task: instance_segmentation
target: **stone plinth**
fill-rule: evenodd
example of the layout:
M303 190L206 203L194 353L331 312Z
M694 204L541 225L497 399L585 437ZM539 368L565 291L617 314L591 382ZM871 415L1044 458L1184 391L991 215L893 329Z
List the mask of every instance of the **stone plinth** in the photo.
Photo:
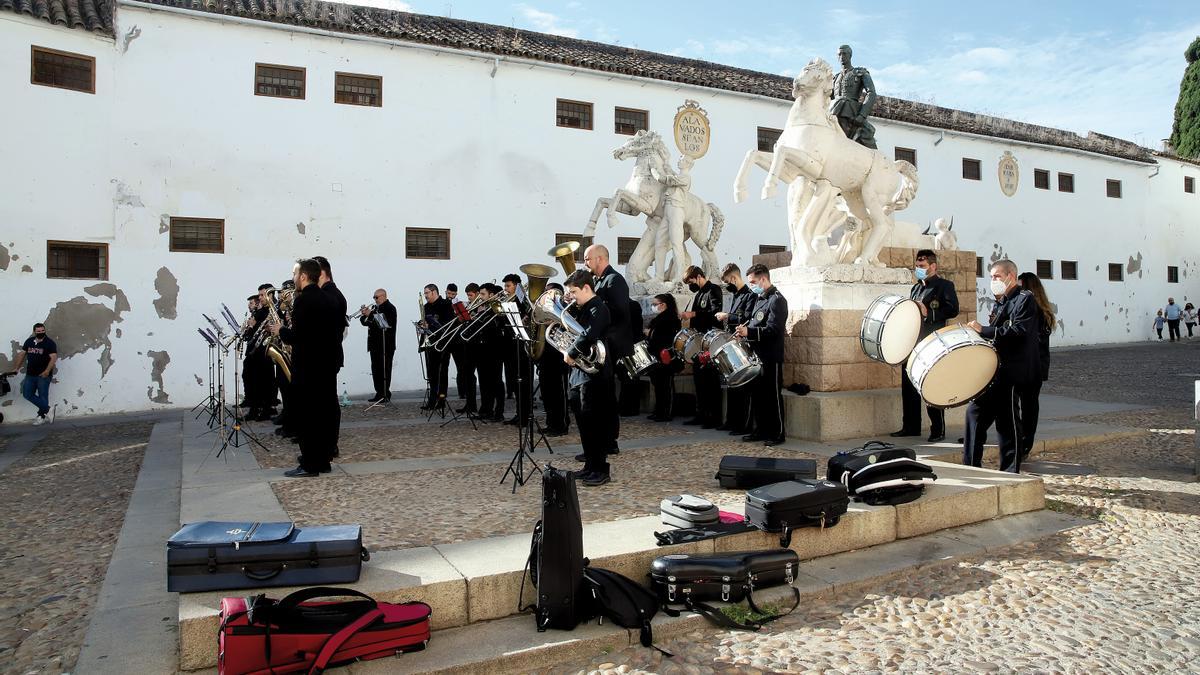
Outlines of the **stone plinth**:
M893 387L852 391L814 392L801 396L788 392L784 393L785 429L787 437L821 442L870 437L884 438L902 426L902 405L899 384ZM965 406L944 410L947 427L956 428L963 424L965 419ZM928 421L923 407L921 412L923 427L928 428Z

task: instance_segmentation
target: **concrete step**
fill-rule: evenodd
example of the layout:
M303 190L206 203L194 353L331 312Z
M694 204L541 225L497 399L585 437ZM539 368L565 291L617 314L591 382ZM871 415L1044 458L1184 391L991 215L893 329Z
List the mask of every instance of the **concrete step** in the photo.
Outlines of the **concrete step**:
M350 586L385 601L423 600L433 608L433 627L443 629L501 619L517 612L523 570L529 550L529 533L419 548L376 552L364 567L361 579ZM1044 509L1044 488L1040 478L932 462L939 479L919 500L896 506L853 505L837 526L824 529L802 529L794 533L790 547L805 560L861 549L1012 514ZM673 552L709 552L777 548L779 535L754 532L669 547L658 547L652 532L666 529L655 515L618 521L588 524L584 528L584 552L596 566L613 570L635 579L643 580L653 558ZM221 597L247 593L235 591L179 595L180 668L188 671L216 665L217 614ZM270 589L272 597L282 597L296 588Z

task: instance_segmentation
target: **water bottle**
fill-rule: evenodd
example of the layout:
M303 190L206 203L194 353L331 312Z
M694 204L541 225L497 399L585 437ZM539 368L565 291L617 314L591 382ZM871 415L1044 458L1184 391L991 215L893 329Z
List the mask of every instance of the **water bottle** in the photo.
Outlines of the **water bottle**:
M351 401L346 390L344 390L339 404L343 407L351 407Z

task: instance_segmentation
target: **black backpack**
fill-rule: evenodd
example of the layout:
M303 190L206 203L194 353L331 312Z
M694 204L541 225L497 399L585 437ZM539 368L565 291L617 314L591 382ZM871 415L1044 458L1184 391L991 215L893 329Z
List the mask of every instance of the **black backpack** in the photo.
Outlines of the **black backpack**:
M547 466L542 475L542 518L535 524L526 569L537 594L534 604L520 608L524 592L525 579L523 575L518 604L520 611L534 610L536 625L539 632L551 629L573 630L581 620L590 618L579 605L580 595L583 590L583 572L584 564L581 515L573 474Z
M640 642L643 646L653 648L668 656L672 655L653 644L652 620L660 608L660 600L653 591L616 572L588 566L584 570L584 601L589 605L585 610L587 614L607 618L620 627L639 630ZM680 612L663 609L673 616L678 616Z

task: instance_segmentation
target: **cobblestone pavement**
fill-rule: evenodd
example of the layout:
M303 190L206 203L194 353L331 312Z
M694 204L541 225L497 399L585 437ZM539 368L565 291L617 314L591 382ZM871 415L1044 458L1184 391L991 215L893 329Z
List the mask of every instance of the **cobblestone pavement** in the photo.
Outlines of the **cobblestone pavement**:
M869 590L836 594L803 608L756 634L706 629L661 644L675 659L644 648L632 648L544 670L555 673L974 672L1138 673L1155 672L1196 672L1200 657L1200 596L1194 573L1200 566L1200 486L1193 475L1194 429L1191 414L1191 376L1183 375L1196 356L1197 343L1149 345L1055 353L1052 361L1059 380L1045 390L1085 398L1160 406L1081 419L1146 429L1148 435L1047 452L1032 458L1042 462L1076 466L1092 475L1045 475L1048 507L1095 519L1096 523L1041 540L883 583Z
M70 671L77 658L123 520L151 430L151 424L137 423L90 427L84 439L78 430L53 430L33 448L29 454L0 474L0 512L5 520L0 532L0 667L0 673L54 673Z

